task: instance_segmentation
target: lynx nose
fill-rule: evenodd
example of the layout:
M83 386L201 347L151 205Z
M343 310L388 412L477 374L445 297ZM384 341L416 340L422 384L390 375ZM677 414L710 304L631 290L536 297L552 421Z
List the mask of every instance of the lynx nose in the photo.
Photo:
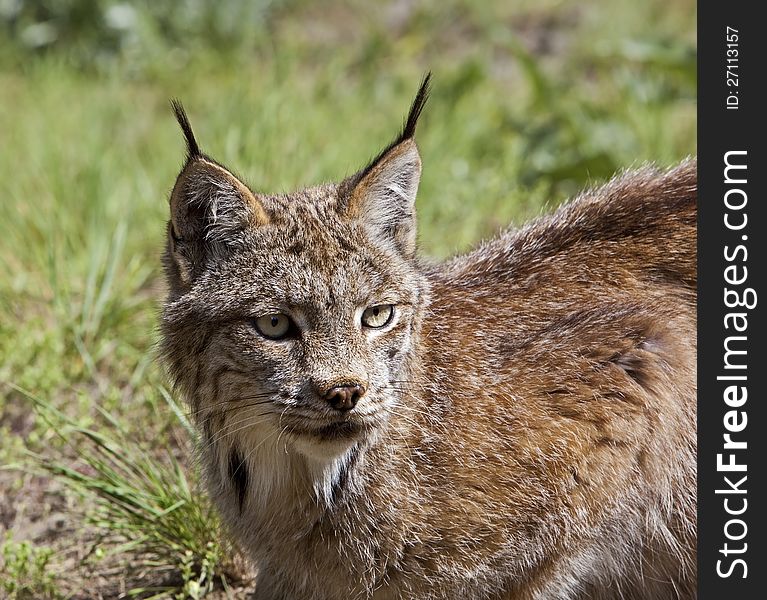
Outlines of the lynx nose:
M335 409L343 411L349 411L355 407L360 397L364 395L365 391L364 386L357 384L348 384L335 386L329 389L324 395L324 399Z

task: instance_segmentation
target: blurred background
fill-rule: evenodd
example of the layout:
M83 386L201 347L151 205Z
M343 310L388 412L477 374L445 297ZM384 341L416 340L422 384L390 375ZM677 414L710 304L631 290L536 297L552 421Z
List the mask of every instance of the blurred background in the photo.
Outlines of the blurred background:
M622 169L651 161L665 167L696 151L696 5L694 0L476 0L396 0L391 2L280 0L180 0L175 2L92 0L0 0L0 546L0 598L147 597L238 597L250 588L249 570L215 533L217 522L199 491L186 442L184 411L174 401L153 354L158 306L163 294L159 264L169 193L184 157L183 141L169 108L170 97L183 100L203 149L238 173L255 189L274 193L344 177L359 168L396 134L424 72L434 73L433 94L417 131L425 168L418 199L422 251L438 258L453 254L508 225L524 221Z

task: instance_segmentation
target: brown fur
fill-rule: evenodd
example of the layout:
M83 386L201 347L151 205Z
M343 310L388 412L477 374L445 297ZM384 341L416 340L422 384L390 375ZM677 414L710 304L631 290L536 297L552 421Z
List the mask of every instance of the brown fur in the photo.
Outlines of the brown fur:
M647 168L623 175L519 230L508 232L444 264L428 264L415 256L414 203L421 163L412 135L428 90L424 84L403 132L370 166L344 182L277 197L252 193L200 152L183 115L191 155L174 189L165 264L171 290L163 314L163 350L170 373L190 404L202 434L200 454L212 496L233 533L259 567L257 598L348 599L654 599L695 597L696 423L696 172L693 160L664 173ZM357 385L366 390L353 410L339 413L322 398L335 385ZM266 339L253 325L255 317L288 314L293 327L283 340ZM393 322L379 330L362 326L360 314L367 306L395 304Z

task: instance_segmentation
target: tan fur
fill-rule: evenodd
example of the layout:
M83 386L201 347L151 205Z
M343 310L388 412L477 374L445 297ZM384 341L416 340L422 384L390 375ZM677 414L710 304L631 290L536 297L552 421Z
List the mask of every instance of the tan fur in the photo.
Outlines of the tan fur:
M257 195L264 214L255 220L235 204L219 215L186 206L204 207L209 189L187 176L191 163L210 159L192 153L174 191L165 264L171 290L163 312L163 351L171 375L189 403L203 436L199 452L212 496L234 536L259 566L257 598L272 599L655 599L695 598L696 424L696 166L692 160L664 173L647 168L624 175L518 230L510 230L467 254L436 265L413 256L414 203L421 163L410 132L355 178L285 196ZM283 340L266 339L252 325L253 318L278 312L290 315L298 333ZM338 413L323 400L322 391L339 384L361 384L366 390L353 411ZM367 330L359 323L363 309L378 304L395 304L395 322L380 330ZM173 232L178 215L200 221L186 225L187 238Z

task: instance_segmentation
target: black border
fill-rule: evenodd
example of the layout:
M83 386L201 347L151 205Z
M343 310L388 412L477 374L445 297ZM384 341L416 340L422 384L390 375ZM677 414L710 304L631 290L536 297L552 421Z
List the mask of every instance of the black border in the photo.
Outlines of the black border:
M767 561L763 550L767 540L764 514L767 509L765 473L767 426L764 374L767 369L762 348L767 341L763 308L767 303L767 292L760 271L767 270L767 232L763 232L765 196L763 178L767 178L765 151L767 128L762 114L767 107L762 79L767 75L767 23L756 14L762 3L754 1L717 2L709 0L698 3L698 151L699 197L698 261L699 266L698 337L698 522L699 526L698 559L699 599L767 599ZM739 264L748 267L748 280L740 288L753 287L758 297L756 308L748 310L747 353L748 401L739 409L747 413L747 428L731 437L747 441L747 449L737 451L737 461L748 465L745 473L717 472L717 453L729 454L723 448L725 429L723 418L730 408L723 401L724 387L732 384L716 380L723 373L724 338L734 332L725 330L724 319L728 309L724 302L724 269L733 262L725 261L724 246L734 249L738 244L747 245L748 260ZM729 189L724 180L724 154L731 150L747 150L747 183L737 186L747 193L748 201L743 211L748 214L748 225L740 232L729 231L724 224L724 193ZM746 542L747 550L741 555L722 555L725 522L733 518L724 511L723 499L732 497L731 509L742 507L741 498L747 498L748 508L740 517L748 526L747 535L739 542L728 542L733 549ZM738 30L738 110L727 109L727 94L735 89L727 85L727 25ZM747 489L747 495L717 494L716 490L728 487L722 478L728 476L737 482L744 474L749 478L739 487ZM717 560L725 573L736 557L743 558L748 569L746 579L741 564L735 567L730 577L722 578L717 573ZM737 536L739 527L736 523L731 530Z

